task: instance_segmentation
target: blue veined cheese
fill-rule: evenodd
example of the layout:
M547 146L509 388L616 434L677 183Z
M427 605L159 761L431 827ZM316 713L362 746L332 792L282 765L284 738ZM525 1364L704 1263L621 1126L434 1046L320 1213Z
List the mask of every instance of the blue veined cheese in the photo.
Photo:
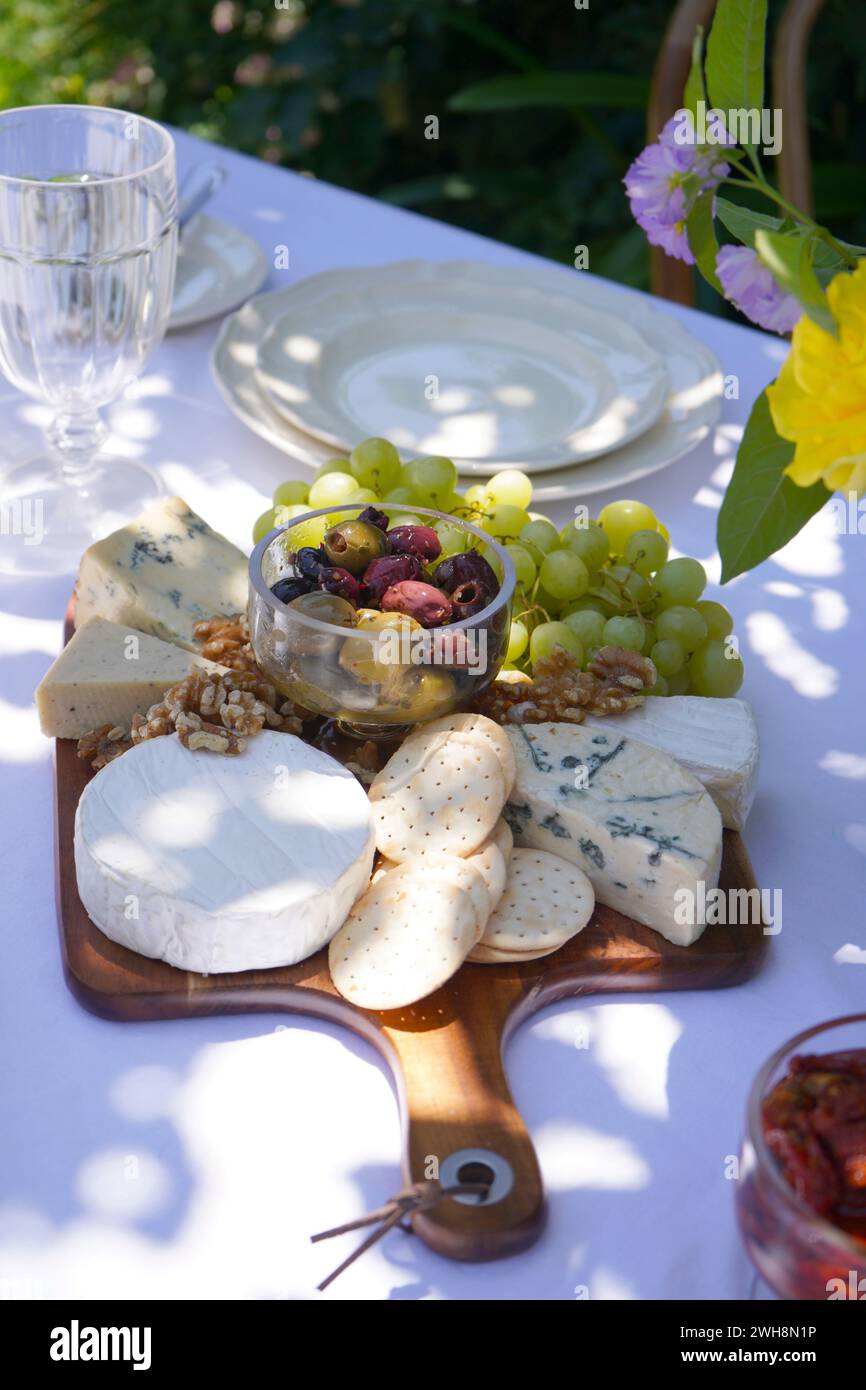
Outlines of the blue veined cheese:
M620 715L602 716L586 713L585 724L604 730L614 729L671 755L706 787L720 811L724 826L742 830L753 802L758 778L759 748L757 727L751 706L742 699L690 696L648 697L639 707Z
M505 814L518 844L548 850L578 865L592 882L598 901L648 926L676 944L689 945L703 932L703 923L678 922L678 891L697 894L700 881L708 888L717 886L722 850L722 825L719 811L704 786L671 757L617 732L565 723L507 726L516 753L517 777Z
M76 628L95 616L126 625L196 652L192 626L200 620L246 611L248 595L248 566L244 554L203 520L179 497L160 498L130 523L90 547L82 557L77 586Z

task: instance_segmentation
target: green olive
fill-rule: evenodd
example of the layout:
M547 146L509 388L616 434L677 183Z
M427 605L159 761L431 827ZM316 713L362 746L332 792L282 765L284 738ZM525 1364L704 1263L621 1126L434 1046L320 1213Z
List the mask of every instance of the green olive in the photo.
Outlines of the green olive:
M347 600L324 591L314 590L291 601L288 606L290 611L302 613L306 617L341 627L356 627L356 610Z
M405 675L399 689L388 692L393 704L400 712L400 717L408 723L427 721L446 713L453 703L455 695L455 684L453 678L442 670L427 667L413 670Z
M342 567L354 575L361 575L372 561L388 553L390 547L385 533L371 523L358 520L339 522L324 534L323 547L330 564Z
M343 640L339 658L340 665L364 685L381 684L389 689L393 685L395 676L400 677L406 670L405 664L401 662L402 650L397 641L377 643L364 637ZM401 613L362 609L356 613L358 630L369 633L395 630L395 637L404 632L408 638L413 631L422 631L420 623Z

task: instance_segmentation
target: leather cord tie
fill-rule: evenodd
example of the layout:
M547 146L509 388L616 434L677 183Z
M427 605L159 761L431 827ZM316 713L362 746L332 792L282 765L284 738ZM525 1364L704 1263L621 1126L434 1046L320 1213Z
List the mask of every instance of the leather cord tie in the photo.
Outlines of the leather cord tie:
M328 1276L317 1287L321 1293L343 1272L396 1225L411 1233L412 1225L403 1225L404 1220L419 1212L429 1210L446 1198L464 1195L477 1195L482 1203L489 1192L489 1183L483 1182L458 1183L443 1189L438 1180L431 1179L418 1182L404 1189L380 1207L367 1215L310 1237L313 1243L378 1223L378 1227Z

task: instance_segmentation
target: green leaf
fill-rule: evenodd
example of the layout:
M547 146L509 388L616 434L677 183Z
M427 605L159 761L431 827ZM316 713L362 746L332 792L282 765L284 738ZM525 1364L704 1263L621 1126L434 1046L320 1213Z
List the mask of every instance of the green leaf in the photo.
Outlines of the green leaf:
M721 582L725 583L761 563L791 540L832 495L821 481L808 488L798 486L783 472L793 457L794 445L776 434L765 390L755 401L740 444L734 471L719 513L717 529L717 542L722 562Z
M759 110L763 107L764 85L764 50L768 0L719 0L707 44L706 77L711 104L725 113L731 110Z
M443 11L441 18L443 24L464 34L486 48L496 53L514 66L525 71L530 71L541 66L532 54L497 31L471 13L455 9Z
M755 249L755 236L758 231L777 232L793 231L799 233L802 229L801 225L793 223L789 218L782 219L758 212L717 195L716 202L716 215L727 231L745 245ZM811 239L811 266L820 289L825 289L830 280L841 271L851 269L849 263L828 243L813 235ZM855 256L866 256L866 249L840 240L840 245Z
M706 104L706 92L703 69L703 51L704 27L700 25L696 29L692 46L692 58L690 71L685 86L683 98L683 107L691 112L693 117L697 118L698 101L702 101Z
M496 78L472 85L453 95L448 102L449 109L460 112L479 112L522 109L529 107L570 107L593 106L627 109L644 109L649 93L649 84L646 79L628 74L591 72L530 72Z
M761 213L732 202L724 197L716 196L716 215L728 231L742 243L754 248L755 232L760 229L772 231L778 231L783 224L781 219Z
M826 297L812 267L812 239L807 236L760 229L755 232L755 248L761 261L771 272L778 285L802 304L804 310L817 325L836 337L837 329Z
M812 268L819 284L823 290L839 272L850 272L852 268L848 261L832 246L816 237L812 241ZM866 255L865 249L840 240L839 244L859 257Z
M698 197L687 220L687 234L689 245L698 267L705 280L720 294L724 293L716 272L716 258L719 248L715 232L713 211L714 195L712 191L707 191Z

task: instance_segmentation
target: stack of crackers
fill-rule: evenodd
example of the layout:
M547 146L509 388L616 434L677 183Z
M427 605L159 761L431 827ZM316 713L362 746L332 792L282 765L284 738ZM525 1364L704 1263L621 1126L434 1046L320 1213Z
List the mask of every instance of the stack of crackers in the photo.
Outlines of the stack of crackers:
M517 773L510 739L497 723L479 714L456 713L422 726L404 741L372 783L369 792L381 860L368 887L330 943L329 962L333 982L342 995L359 1006L380 1010L402 1007L423 998L445 983L466 960L477 963L523 962L553 953L587 925L594 909L594 891L588 878L574 865L544 850L513 848L512 834L502 814Z

